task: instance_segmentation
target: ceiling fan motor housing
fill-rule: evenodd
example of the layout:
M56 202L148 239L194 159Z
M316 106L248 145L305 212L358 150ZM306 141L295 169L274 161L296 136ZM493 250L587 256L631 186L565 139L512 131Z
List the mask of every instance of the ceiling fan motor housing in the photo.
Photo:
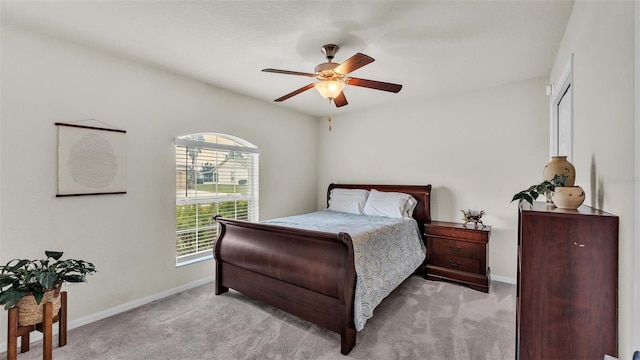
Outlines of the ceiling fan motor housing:
M327 62L319 64L315 67L316 78L319 80L337 80L342 78L345 76L342 74L340 74L334 71L335 68L341 64L336 63Z

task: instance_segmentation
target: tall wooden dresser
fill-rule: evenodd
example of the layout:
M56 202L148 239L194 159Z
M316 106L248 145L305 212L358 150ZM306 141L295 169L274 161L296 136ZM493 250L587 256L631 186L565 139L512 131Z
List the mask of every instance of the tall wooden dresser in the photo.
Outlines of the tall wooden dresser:
M603 359L605 354L617 357L617 290L618 258L618 217L583 205L575 211L548 207L543 203L536 203L531 209L520 209L519 219L517 299L516 320L516 358L524 360L533 359Z

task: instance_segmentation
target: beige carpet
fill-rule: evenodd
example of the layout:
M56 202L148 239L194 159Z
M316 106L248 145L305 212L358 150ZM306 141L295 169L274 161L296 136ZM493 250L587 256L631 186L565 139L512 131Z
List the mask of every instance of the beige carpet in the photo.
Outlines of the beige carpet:
M363 331L358 332L356 346L348 356L341 356L339 335L252 300L234 291L218 296L214 295L213 284L207 284L106 319L69 331L67 347L58 348L54 339L53 359L119 359L378 359L513 359L515 348L515 285L493 282L489 295L450 283L429 281L414 275L392 293L376 310L373 318L368 321ZM18 355L18 360L42 359L41 343L35 343L29 352Z

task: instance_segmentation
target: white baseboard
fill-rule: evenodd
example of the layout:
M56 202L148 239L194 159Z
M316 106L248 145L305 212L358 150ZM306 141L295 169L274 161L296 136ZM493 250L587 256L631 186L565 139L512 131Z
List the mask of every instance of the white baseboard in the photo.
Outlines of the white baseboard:
M121 313L155 301L205 284L214 281L215 278L212 276L187 284L171 289L143 298L135 300L131 302L120 305L113 308L109 309L77 319L68 323L68 330L69 330ZM42 340L42 334L39 332L33 332L30 337L30 343L34 343ZM7 344L5 339L5 342L0 343L0 353L3 353L7 351ZM58 327L54 325L53 330L54 335L58 333Z
M502 276L495 275L491 275L491 280L494 281L505 283L509 284L516 285L516 279Z

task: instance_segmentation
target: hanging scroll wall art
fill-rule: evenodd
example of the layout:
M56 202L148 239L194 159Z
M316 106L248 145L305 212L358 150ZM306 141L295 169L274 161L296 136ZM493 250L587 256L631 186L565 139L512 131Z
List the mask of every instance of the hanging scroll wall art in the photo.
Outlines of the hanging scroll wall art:
M58 192L57 197L70 196L116 194L126 194L125 166L125 130L98 127L64 123L54 123L58 128Z

